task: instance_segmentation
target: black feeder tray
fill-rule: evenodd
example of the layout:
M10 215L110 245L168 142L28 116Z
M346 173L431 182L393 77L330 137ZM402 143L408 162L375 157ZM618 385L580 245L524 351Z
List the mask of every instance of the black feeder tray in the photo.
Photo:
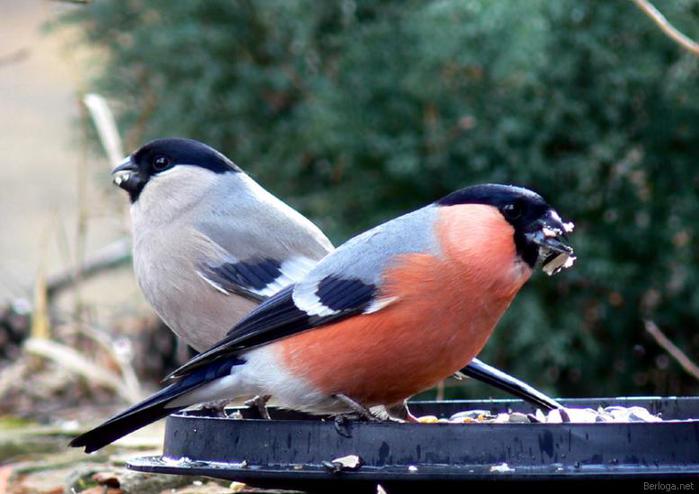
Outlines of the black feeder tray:
M131 469L144 472L205 476L242 482L258 487L289 489L319 492L377 492L378 483L390 494L401 492L465 492L467 488L482 484L489 488L511 489L516 484L560 489L566 481L597 483L634 483L639 490L658 489L658 482L694 483L694 488L699 487L699 419L699 397L638 398L561 399L563 406L577 408L615 405L644 407L654 414L661 413L664 422L604 423L533 423L409 424L350 421L338 422L270 408L271 420L210 417L192 412L175 414L167 418L163 456L134 459L128 465ZM533 407L518 400L411 402L410 407L414 415L434 415L447 418L458 411L487 410L493 413L512 411L532 413ZM332 460L356 454L364 463L356 469L343 469ZM239 409L245 418L248 410Z

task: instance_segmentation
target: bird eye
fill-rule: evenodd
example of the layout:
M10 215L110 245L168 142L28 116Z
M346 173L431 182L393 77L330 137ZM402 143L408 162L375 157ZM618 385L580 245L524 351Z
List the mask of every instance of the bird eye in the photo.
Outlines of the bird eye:
M152 166L155 171L162 171L169 167L171 163L171 159L166 156L162 155L156 155L152 160Z
M503 206L502 211L503 215L509 220L515 220L522 216L522 208L519 204L515 203L510 203Z

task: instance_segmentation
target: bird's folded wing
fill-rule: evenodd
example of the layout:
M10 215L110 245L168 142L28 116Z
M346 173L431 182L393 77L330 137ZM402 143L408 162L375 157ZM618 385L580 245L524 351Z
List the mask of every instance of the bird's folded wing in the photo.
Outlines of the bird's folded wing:
M230 211L222 207L213 218L208 221L195 223L195 232L202 245L202 255L196 265L197 274L216 290L225 294L234 294L261 301L274 294L283 288L303 278L333 246L318 231L319 238L311 228L292 228L284 215L270 211L265 217L264 229L255 221L260 215L253 216L243 211Z
M313 260L303 257L298 257L282 262L274 258L251 259L243 261L230 258L224 261L214 262L201 262L198 267L197 274L215 289L225 294L234 294L242 296L258 301L262 301L304 276L316 264Z
M258 306L222 340L205 352L195 357L172 373L166 379L182 377L203 366L223 357L237 354L241 351L303 331L336 321L361 312L371 303L373 290L368 288L362 290L350 284L337 287L347 291L343 296L338 290L332 293L334 303L337 309L324 315L313 315L297 307L293 297L295 285L288 286ZM346 301L342 309L338 306Z

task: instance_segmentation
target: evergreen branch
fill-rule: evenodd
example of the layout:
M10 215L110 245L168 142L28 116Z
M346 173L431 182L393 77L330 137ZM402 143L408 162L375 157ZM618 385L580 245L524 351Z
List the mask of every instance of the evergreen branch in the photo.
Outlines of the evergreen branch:
M126 238L122 238L113 242L99 250L91 257L85 260L80 268L81 276L81 281L90 278L105 271L121 267L129 261L131 254L130 240ZM46 283L49 298L80 281L75 274L75 269L73 268L55 274L49 277Z

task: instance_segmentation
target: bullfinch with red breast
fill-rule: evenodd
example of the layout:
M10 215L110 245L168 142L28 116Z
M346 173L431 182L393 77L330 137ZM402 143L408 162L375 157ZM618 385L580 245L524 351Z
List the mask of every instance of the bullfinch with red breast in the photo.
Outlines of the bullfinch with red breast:
M272 394L280 406L314 414L371 413L368 408L381 405L390 410L404 410L405 399L430 387L461 369L479 353L506 309L538 264L550 275L573 264L574 255L565 235L573 229L538 194L520 187L490 184L463 188L429 205L385 223L351 239L316 264L303 278L270 297L232 328L224 339L168 376L169 386L70 442L90 452L175 411L201 402Z

